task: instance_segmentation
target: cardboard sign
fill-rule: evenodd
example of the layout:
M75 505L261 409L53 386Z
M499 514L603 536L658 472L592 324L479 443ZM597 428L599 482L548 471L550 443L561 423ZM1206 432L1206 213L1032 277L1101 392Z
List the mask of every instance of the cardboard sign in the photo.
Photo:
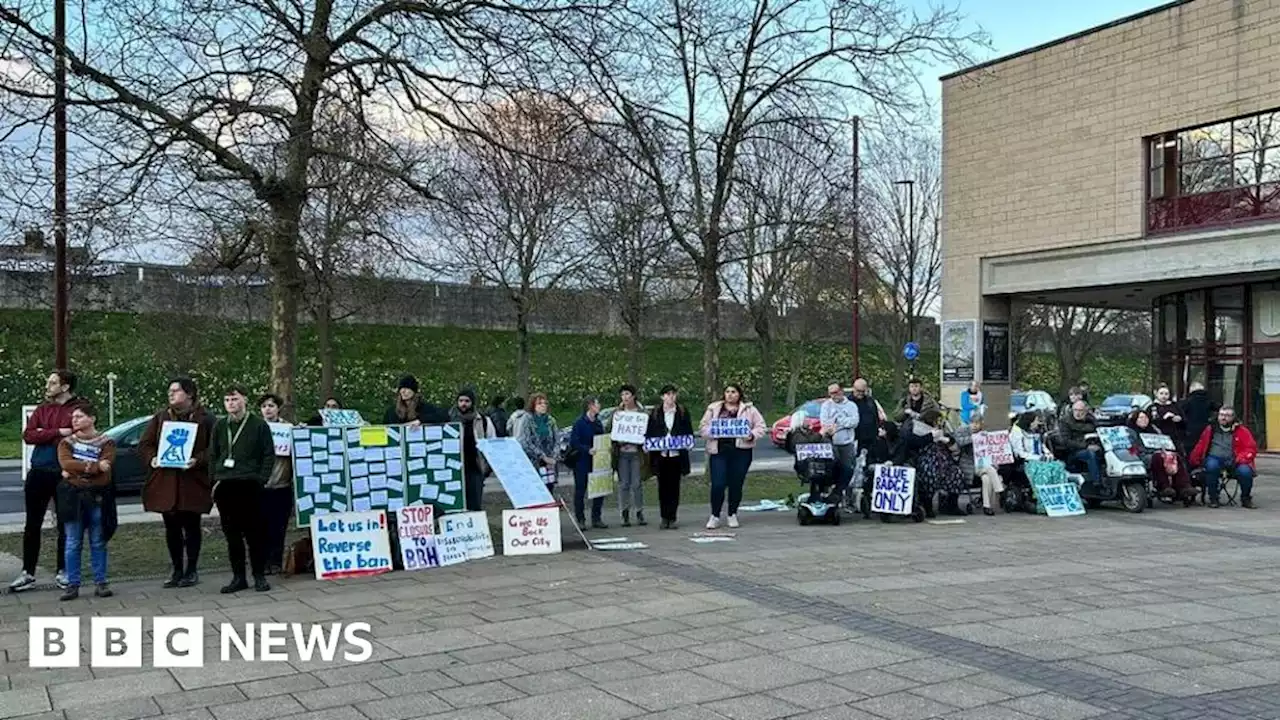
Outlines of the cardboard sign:
M811 458L824 459L834 459L834 447L829 443L803 443L795 445L796 455L796 461L803 461Z
M883 514L911 515L913 509L915 486L915 468L883 464L875 466L872 494L872 512Z
M486 513L477 511L445 515L439 518L439 533L436 537L436 545L440 555L440 565L445 566L469 560L483 559L494 556L494 548Z
M1064 463L1058 461L1033 461L1026 464L1027 475L1040 508L1050 517L1058 517L1084 515L1086 511L1083 502L1080 497L1078 485L1069 479Z
M161 426L159 447L158 451L159 467L175 469L185 469L190 458L199 427L197 423L172 421L164 421Z
M616 442L627 444L642 445L645 441L645 435L648 423L648 415L641 411L616 411L612 417L612 424L611 439Z
M596 435L593 440L592 469L592 473L612 473L612 448L611 437L604 435Z
M318 412L325 427L361 426L365 424L365 421L357 410L349 409L321 409Z
M710 437L717 439L732 439L745 438L751 436L751 428L750 419L743 417L737 418L718 418L711 420L709 427Z
M1008 431L986 431L973 434L973 451L976 469L1010 464L1014 462L1014 456L1011 445Z
M1142 444L1145 448L1155 450L1176 450L1172 437L1158 433L1140 433L1139 437Z
M292 427L289 423L275 422L268 423L272 436L276 456L283 457L287 457L291 455L292 445Z
M503 510L503 536L504 556L545 554L561 553L561 532L559 508L543 508L545 509Z
M1100 442L1105 450L1112 451L1119 449L1128 449L1131 444L1130 430L1126 427L1120 426L1114 426L1110 427L1099 427L1095 429Z
M311 516L311 533L316 579L334 579L378 574L392 571L391 551L387 530L387 518L384 512L337 513Z
M514 507L518 509L549 506L555 504L543 476L535 469L517 440L509 437L477 440L477 448L485 457Z
M695 445L695 438L691 435L686 435L682 436L665 436L645 439L644 444L644 450L648 452L663 452L687 450L692 450Z
M338 431L345 437L344 441L331 444L336 452L344 450L349 465L351 510L358 512L385 510L394 513L406 505L406 463L402 437L406 427L398 426L377 426L349 427Z
M434 510L431 505L402 507L397 512L397 531L403 567L407 571L441 566L436 540Z

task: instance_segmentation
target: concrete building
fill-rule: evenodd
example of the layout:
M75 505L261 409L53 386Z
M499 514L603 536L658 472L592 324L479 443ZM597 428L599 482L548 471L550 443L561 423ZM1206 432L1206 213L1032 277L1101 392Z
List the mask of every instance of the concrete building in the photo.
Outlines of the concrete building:
M943 284L942 293L944 396L955 402L970 376L984 379L989 401L998 412L1008 407L1008 344L1002 338L1013 304L1027 301L1154 311L1156 381L1168 382L1180 397L1192 381L1203 382L1216 401L1234 406L1270 450L1280 450L1280 42L1280 0L1183 0L943 77Z

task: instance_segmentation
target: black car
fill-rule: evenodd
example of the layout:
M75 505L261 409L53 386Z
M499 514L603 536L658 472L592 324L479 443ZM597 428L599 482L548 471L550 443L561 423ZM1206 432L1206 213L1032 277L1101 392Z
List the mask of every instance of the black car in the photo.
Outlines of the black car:
M116 460L112 475L117 493L124 494L139 494L149 474L149 470L140 459L138 452L138 444L151 416L143 416L126 421L106 430L104 434L111 438L116 443Z

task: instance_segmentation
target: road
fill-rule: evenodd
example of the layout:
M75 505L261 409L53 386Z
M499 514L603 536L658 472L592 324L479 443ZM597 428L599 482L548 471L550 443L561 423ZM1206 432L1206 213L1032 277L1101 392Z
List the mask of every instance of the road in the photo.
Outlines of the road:
M0 514L24 512L21 472L18 466L12 465L7 461L0 461L6 464L0 465ZM753 470L786 471L790 466L790 456L767 441L763 441L756 451ZM692 460L695 474L701 472L701 466L705 459L704 450L700 447L694 450ZM121 497L118 502L123 505L139 504L140 500L137 495Z

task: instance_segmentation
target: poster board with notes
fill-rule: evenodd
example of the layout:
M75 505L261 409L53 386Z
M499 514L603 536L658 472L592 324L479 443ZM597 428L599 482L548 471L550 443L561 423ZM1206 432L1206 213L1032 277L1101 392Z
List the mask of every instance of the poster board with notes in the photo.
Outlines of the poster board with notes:
M351 508L353 512L365 512L385 510L393 513L405 505L405 470L403 433L407 428L396 426L363 426L343 428L348 463L351 495Z
M297 527L310 527L312 515L347 512L350 508L349 495L348 472L342 428L300 427L292 430L292 448L294 471L295 516Z
M442 425L424 425L417 428L405 427L404 432L406 485L405 504L431 504L438 514L465 511L464 472L462 438L462 427L460 423L450 423Z

